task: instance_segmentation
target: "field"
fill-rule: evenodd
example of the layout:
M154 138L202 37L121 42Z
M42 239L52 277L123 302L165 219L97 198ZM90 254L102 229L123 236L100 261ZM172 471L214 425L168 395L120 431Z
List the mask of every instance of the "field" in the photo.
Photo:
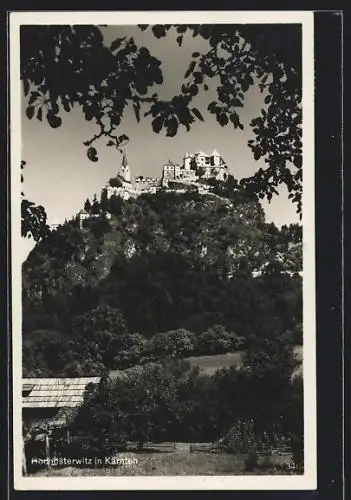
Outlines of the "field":
M250 472L245 472L245 456L204 452L200 453L190 453L190 447L189 443L176 443L176 449L170 452L148 451L136 453L137 452L128 452L117 454L115 458L136 459L138 463L118 465L110 465L102 467L91 468L67 467L62 468L56 467L49 469L41 469L30 476L37 476L118 476L177 476L226 475L269 474L280 475L289 473L278 470L273 466L289 461L289 456L276 457L273 462L266 466L262 465L257 470Z
M218 370L227 367L233 367L238 368L242 365L243 357L245 351L238 351L230 353L204 356L192 356L184 359L189 362L191 367L198 367L203 374L212 375ZM295 346L295 353L297 358L301 363L296 371L297 374L302 374L302 366L303 346ZM120 370L112 370L109 376L113 379L117 378L121 372Z
M191 367L198 367L201 373L209 375L213 375L216 371L225 367L232 367L239 368L241 365L244 351L236 351L238 352L205 356L189 357L185 359L190 363Z
M191 367L195 366L199 367L201 373L209 375L212 375L218 370L225 367L232 367L239 368L242 364L243 356L245 351L239 351L232 353L220 354L216 355L204 356L190 357L186 358L190 363ZM302 374L302 360L303 350L302 346L295 346L295 353L297 357L301 362L300 366L297 370L297 373Z

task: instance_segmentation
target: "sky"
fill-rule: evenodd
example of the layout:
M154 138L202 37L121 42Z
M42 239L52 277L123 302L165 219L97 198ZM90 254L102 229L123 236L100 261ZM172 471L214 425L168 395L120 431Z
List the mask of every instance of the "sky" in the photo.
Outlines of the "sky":
M97 130L93 123L86 121L80 109L74 108L70 113L62 112L63 124L55 130L44 121L30 120L25 116L25 101L23 97L22 128L22 159L26 161L23 188L26 198L45 207L49 224L60 223L76 214L82 207L87 197L92 199L95 193L99 196L102 188L111 177L117 174L122 160L121 154L114 148L105 147L104 142L94 144L98 150L99 161L95 163L89 161L83 141L90 138ZM153 133L150 117L143 118L137 123L132 108L125 111L118 133L127 135L130 139L126 149L129 165L133 175L160 176L163 164L170 160L179 164L186 152L203 151L210 154L215 148L220 153L235 178L240 179L251 175L259 166L247 144L253 134L249 125L251 119L259 115L263 105L263 95L254 87L246 93L240 116L245 130L235 129L231 126L221 127L214 116L206 111L208 103L215 98L214 89L198 94L192 103L203 113L204 122L196 121L188 133L183 126L173 138L166 137L163 131L158 134ZM163 84L156 86L152 92L157 92L161 98L170 98L178 92L193 51L205 51L209 47L208 42L199 37L193 38L190 34L184 36L182 47L177 46L175 34L159 39L155 38L149 30L143 32L136 26L124 26L102 27L104 41L108 44L116 38L125 36L134 37L136 45L147 47L152 55L162 61ZM286 190L282 189L279 195L272 198L271 203L263 202L267 222L273 222L278 226L298 221L295 205L288 199ZM33 246L33 241L27 239L22 241L24 260Z

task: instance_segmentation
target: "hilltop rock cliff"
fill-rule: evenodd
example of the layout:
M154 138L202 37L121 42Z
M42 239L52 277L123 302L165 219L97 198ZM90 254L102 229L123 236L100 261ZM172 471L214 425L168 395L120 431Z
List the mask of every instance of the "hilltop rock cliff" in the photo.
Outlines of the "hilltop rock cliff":
M233 327L245 324L250 299L245 307L240 295L245 294L245 287L260 289L254 294L264 296L264 283L273 276L289 273L284 279L290 288L301 291L301 278L292 275L302 270L301 226L293 225L279 230L272 224L265 224L263 209L257 200L233 195L229 197L213 193L201 196L195 193L179 194L160 192L154 195L145 194L134 200L124 201L113 197L93 218L85 221L82 228L75 219L60 227L34 248L23 265L23 321L24 333L41 327L69 332L71 316L102 303L108 303L122 311L130 331L136 331L149 336L155 332L183 326L195 331L217 322ZM284 319L287 323L297 320L300 313L301 297L294 297L295 304ZM273 316L284 316L284 305L279 304L271 312ZM255 274L263 273L263 278L253 279Z

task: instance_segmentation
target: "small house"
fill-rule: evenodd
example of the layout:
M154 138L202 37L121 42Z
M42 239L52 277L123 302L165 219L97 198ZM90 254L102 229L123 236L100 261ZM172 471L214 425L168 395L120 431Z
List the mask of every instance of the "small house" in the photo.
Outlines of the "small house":
M84 209L81 209L78 213L79 225L81 229L83 226L83 222L88 219L90 218L90 214Z
M26 378L22 380L22 412L23 434L23 471L26 475L29 458L34 450L42 448L42 442L45 450L44 455L47 458L51 456L51 444L53 435L67 443L71 441L70 428L83 403L86 390L92 384L97 387L102 377L82 377L80 378Z
M71 423L79 408L83 404L85 391L90 384L98 385L100 381L100 377L83 377L79 378L27 378L22 380L22 412L23 424L28 428L39 427L45 425L56 427L66 427Z

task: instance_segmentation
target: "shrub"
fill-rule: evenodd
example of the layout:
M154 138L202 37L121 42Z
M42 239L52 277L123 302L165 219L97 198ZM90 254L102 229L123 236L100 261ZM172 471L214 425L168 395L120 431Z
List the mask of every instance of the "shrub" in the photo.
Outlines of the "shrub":
M240 345L239 337L232 333L228 333L222 325L215 325L211 328L210 328L201 334L198 340L198 346L199 354L208 355L215 354L219 354L229 352L235 349Z
M247 453L249 450L254 448L257 443L257 441L254 430L254 422L251 420L241 420L239 417L235 422L226 436L221 440L221 444L225 447L227 451L234 453Z
M267 470L265 471L270 470L275 468L275 465L271 454L267 454L263 456L258 465L260 469Z
M247 472L252 472L257 468L258 464L258 455L256 450L255 449L251 449L253 450L250 450L246 458L245 459L245 463L244 470Z
M114 177L109 180L109 185L112 187L120 187L122 186L122 182L120 178L118 177Z
M297 470L303 472L304 466L304 443L303 436L294 436L292 440L292 444L293 462Z

